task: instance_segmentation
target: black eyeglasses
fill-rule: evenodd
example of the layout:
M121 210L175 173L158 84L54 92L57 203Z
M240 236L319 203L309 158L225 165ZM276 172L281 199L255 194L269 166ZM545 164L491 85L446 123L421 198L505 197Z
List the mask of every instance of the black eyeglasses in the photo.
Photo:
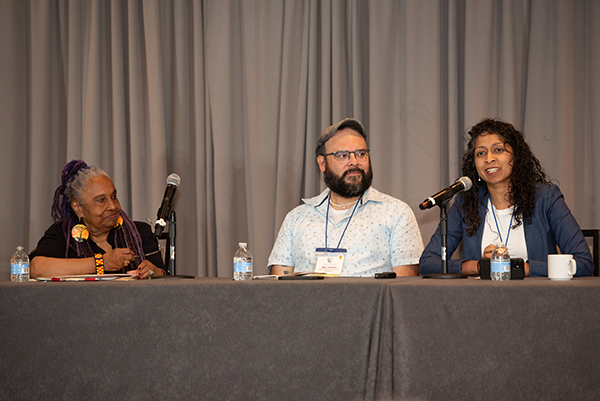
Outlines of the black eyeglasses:
M368 155L370 151L369 149L361 149L353 151L339 151L330 153L324 155L327 156L334 155L335 159L340 162L344 162L349 160L351 154L354 154L357 160L361 161L366 160Z

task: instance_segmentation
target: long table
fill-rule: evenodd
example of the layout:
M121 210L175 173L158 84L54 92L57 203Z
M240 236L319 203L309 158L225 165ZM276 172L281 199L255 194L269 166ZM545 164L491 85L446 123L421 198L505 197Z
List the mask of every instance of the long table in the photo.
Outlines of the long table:
M473 279L455 280L336 278L314 281L270 281L234 282L227 278L167 279L149 281L0 283L0 399L79 399L328 400L572 399L595 400L600 392L600 309L600 278L580 278L566 283L534 278L503 283Z

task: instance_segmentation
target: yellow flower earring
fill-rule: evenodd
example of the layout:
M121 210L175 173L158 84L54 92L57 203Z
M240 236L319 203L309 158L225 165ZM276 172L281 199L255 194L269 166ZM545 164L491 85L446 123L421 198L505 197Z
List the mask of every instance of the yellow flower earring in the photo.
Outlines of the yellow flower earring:
M123 219L121 215L119 215L117 222L113 228L115 230L120 230L123 226ZM125 244L128 249L133 249L131 248L130 248L128 243L127 241L127 237L123 232L123 237L125 241ZM126 266L130 263L127 260L125 266Z
M76 241L81 243L82 242L86 241L89 237L89 232L82 219L80 217L80 222L72 228L71 233L72 238Z

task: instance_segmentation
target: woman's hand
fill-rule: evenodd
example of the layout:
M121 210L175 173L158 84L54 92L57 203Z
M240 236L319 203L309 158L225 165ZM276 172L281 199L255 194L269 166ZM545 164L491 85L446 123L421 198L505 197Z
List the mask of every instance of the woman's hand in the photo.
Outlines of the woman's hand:
M496 245L492 244L490 244L485 248L483 253L482 258L491 258L491 255L493 251L496 247Z
M155 276L161 276L165 274L162 269L158 268L148 260L143 260L140 264L136 270L128 271L128 274L137 275L139 279L151 278Z
M469 275L475 275L479 274L478 260L468 260L462 262L461 267L461 273ZM489 244L484 250L482 257L482 259L487 259L491 258L491 254L496 247L497 246L493 244Z
M134 261L135 257L135 253L131 250L126 248L117 248L107 252L103 255L104 263L104 271L117 271L121 270L125 268Z
M461 272L462 274L471 275L475 275L479 274L478 263L478 261L474 260L467 260L462 262L461 267Z

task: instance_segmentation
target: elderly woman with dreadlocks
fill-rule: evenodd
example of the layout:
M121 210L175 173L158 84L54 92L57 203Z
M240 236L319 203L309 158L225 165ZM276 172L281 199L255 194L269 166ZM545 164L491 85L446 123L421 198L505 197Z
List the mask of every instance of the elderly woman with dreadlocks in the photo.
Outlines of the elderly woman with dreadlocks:
M66 165L62 173L62 183L55 192L52 208L52 216L55 222L46 232L39 242L36 249L30 254L32 277L113 273L127 273L143 278L165 274L163 261L159 251L158 242L149 225L133 221L122 211L113 182L104 171L97 167L89 166L81 160L73 160Z
M504 242L512 258L522 258L525 262L525 276L547 276L547 255L557 253L557 246L563 254L572 254L577 263L577 276L591 276L594 269L590 251L579 226L566 204L559 188L551 183L548 176L526 142L523 135L510 124L497 120L485 119L470 129L468 147L463 156L462 173L473 181L471 190L459 194L448 213L448 255L452 255L462 240L464 258L448 260L448 272L478 275L477 261L482 258L489 258L497 241ZM420 270L422 274L441 272L440 228L438 227L420 258Z

